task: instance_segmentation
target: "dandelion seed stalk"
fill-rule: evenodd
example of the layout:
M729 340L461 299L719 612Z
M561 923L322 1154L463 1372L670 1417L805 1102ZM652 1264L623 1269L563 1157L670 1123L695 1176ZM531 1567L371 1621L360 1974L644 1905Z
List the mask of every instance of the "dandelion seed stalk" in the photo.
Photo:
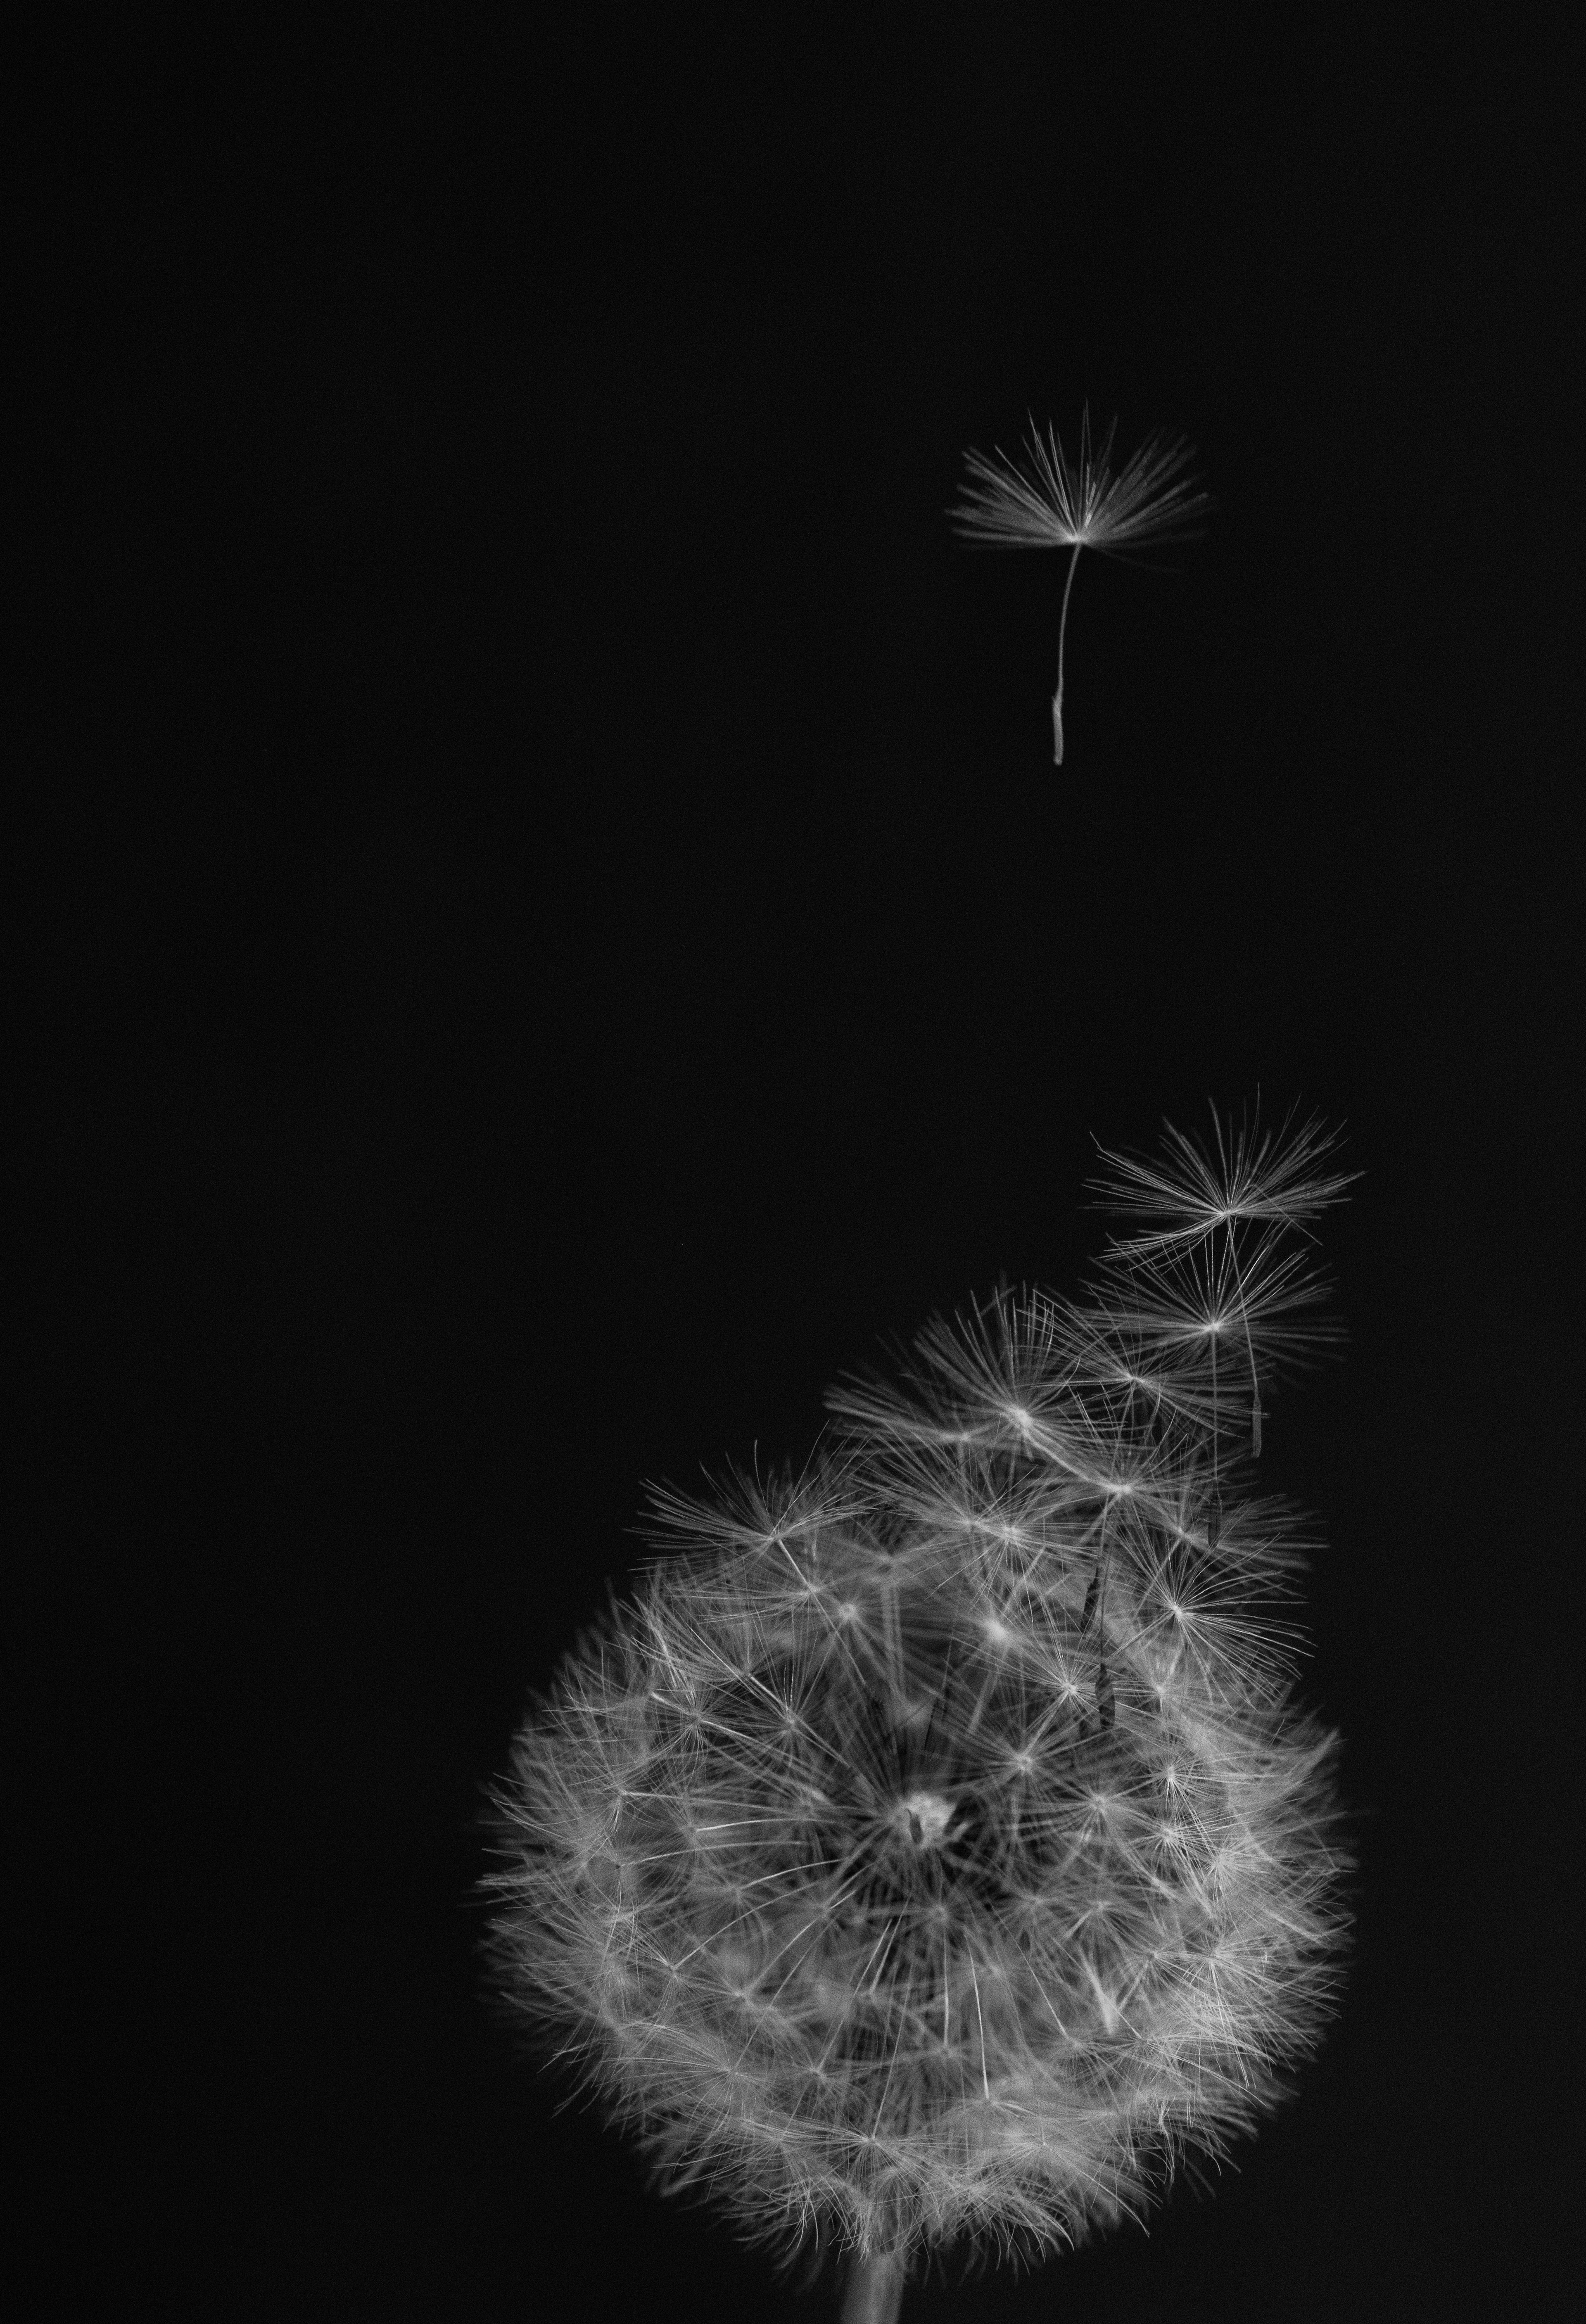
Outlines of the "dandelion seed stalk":
M1066 624L1070 597L1082 544L1076 541L1071 554L1063 597L1059 632L1058 676L1053 705L1054 739L1054 763L1061 767L1064 760L1063 704L1065 688L1065 657Z
M965 456L969 480L952 517L962 537L974 545L1004 548L1071 548L1060 621L1057 687L1053 701L1055 764L1064 764L1065 648L1069 601L1081 548L1114 555L1187 538L1200 530L1212 502L1193 478L1194 453L1184 440L1153 434L1117 473L1111 465L1116 420L1110 425L1099 451L1093 453L1088 407L1083 414L1078 463L1071 465L1053 428L1043 438L1031 419L1027 463L1021 467L999 451L991 459L975 451Z
M831 1394L832 1426L802 1472L732 1477L704 1498L656 1497L655 1557L637 1593L582 1640L523 1729L496 1798L493 1949L500 1982L536 2035L642 2144L664 2188L708 2192L743 2235L793 2251L811 2239L846 2254L848 2324L897 2315L906 2277L953 2245L1036 2258L1145 2209L1187 2150L1217 2156L1260 2119L1328 2015L1348 1926L1331 1735L1293 1701L1296 1632L1283 1611L1301 1555L1297 1520L1251 1488L1247 1452L1218 1435L1231 1365L1259 1389L1321 1340L1318 1283L1298 1244L1345 1185L1315 1124L1278 1137L1218 1125L1210 1148L1171 1132L1162 1161L1106 1156L1105 1199L1125 1222L1078 1298L1002 1289L966 1317L927 1328L901 1375L848 1379Z

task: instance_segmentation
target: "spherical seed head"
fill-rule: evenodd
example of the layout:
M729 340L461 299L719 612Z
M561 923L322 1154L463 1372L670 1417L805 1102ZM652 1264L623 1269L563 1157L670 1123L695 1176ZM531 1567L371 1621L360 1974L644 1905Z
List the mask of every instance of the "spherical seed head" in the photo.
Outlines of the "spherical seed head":
M707 1504L659 1503L675 1551L567 1665L553 1697L521 1736L501 1805L498 1954L517 2001L645 2142L667 2184L706 2186L746 2233L793 2242L810 2233L907 2261L956 2238L1040 2252L1138 2208L1186 2144L1216 2153L1275 2097L1279 2069L1311 2047L1325 2013L1345 1928L1328 1736L1290 1705L1287 1637L1264 1611L1290 1554L1286 1520L1231 1489L1228 1459L1200 1415L1196 1348L1157 1354L1185 1391L1166 1399L1122 1379L1108 1309L1004 1296L970 1323L927 1334L915 1380L838 1394L839 1429L805 1476L764 1486L737 1478ZM1205 1519L1213 1488L1226 1502L1214 1546Z

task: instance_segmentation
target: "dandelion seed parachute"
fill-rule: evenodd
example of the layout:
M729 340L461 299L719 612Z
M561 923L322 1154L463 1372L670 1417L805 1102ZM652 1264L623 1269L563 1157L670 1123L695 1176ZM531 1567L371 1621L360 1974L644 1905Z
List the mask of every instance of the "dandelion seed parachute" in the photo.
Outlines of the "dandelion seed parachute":
M637 1596L582 1643L520 1737L498 1794L493 1955L504 1988L539 2036L644 2144L665 2185L708 2190L749 2237L841 2246L853 2264L849 2316L894 2314L903 2277L939 2246L1038 2256L1143 2208L1186 2148L1216 2155L1259 2117L1326 2019L1348 1928L1330 1735L1293 1703L1294 1632L1277 1618L1296 1558L1294 1520L1249 1490L1237 1443L1219 1434L1213 1370L1223 1311L1249 1384L1298 1343L1315 1285L1288 1269L1281 1244L1342 1190L1314 1125L1292 1139L1223 1142L1214 1155L1176 1139L1162 1167L1111 1158L1111 1199L1151 1232L1111 1244L1089 1295L1074 1304L1004 1289L968 1320L928 1329L904 1379L850 1380L832 1395L833 1431L801 1475L733 1479L709 1500L657 1497L658 1558Z
M1197 532L1212 503L1191 475L1194 455L1186 442L1160 432L1152 435L1115 475L1110 462L1117 422L1111 423L1098 452L1092 454L1088 406L1083 414L1079 463L1071 467L1054 428L1043 438L1031 418L1028 466L1022 469L999 450L991 459L973 450L965 456L970 480L951 515L963 538L979 546L1071 549L1059 627L1058 676L1053 707L1055 764L1063 764L1065 632L1069 604L1080 549L1089 547L1107 554L1165 544Z

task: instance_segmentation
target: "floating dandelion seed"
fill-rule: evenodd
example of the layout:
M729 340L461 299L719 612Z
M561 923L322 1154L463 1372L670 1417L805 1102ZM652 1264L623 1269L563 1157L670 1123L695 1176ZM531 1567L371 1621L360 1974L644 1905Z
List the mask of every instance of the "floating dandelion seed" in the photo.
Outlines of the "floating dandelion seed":
M494 1961L516 2008L642 2141L666 2185L706 2188L748 2236L845 2250L850 2320L895 2319L908 2273L955 2240L1013 2255L1044 2255L1140 2209L1186 2149L1219 2155L1279 2094L1279 2072L1315 2046L1347 1932L1331 1735L1294 1705L1295 1633L1274 1615L1297 1560L1293 1519L1241 1488L1241 1455L1219 1439L1220 1401L1303 1346L1316 1291L1282 1247L1343 1189L1314 1124L1290 1140L1219 1135L1213 1155L1173 1134L1162 1166L1111 1157L1110 1201L1149 1231L1109 1245L1091 1293L1075 1304L1004 1287L969 1319L929 1327L904 1379L851 1380L829 1397L834 1429L801 1476L733 1480L707 1500L658 1496L659 1557L638 1594L585 1640L520 1737L496 1802Z
M1111 423L1099 451L1093 456L1087 405L1083 417L1078 466L1071 468L1053 427L1044 438L1030 419L1029 466L1022 470L999 451L991 460L973 450L965 457L972 480L952 516L963 537L978 545L1004 548L1072 548L1060 618L1057 687L1053 701L1055 764L1063 764L1065 621L1078 556L1085 546L1108 554L1163 544L1197 532L1213 503L1190 475L1194 456L1187 442L1158 433L1151 436L1115 475L1109 466L1117 421Z
M1278 1133L1223 1125L1213 1111L1215 1156L1169 1127L1162 1164L1102 1151L1113 1176L1096 1182L1105 1209L1156 1225L1112 1243L1108 1264L1119 1294L1114 1323L1128 1316L1143 1349L1200 1347L1209 1382L1213 1471L1219 1440L1219 1360L1224 1343L1223 1383L1243 1344L1249 1396L1251 1453L1260 1457L1264 1424L1257 1343L1272 1366L1337 1340L1337 1325L1311 1313L1325 1293L1298 1252L1280 1250L1267 1230L1279 1225L1300 1231L1348 1187L1351 1174L1322 1169L1334 1140L1314 1119L1296 1130L1292 1118ZM1181 1370L1175 1386L1181 1399L1190 1385Z

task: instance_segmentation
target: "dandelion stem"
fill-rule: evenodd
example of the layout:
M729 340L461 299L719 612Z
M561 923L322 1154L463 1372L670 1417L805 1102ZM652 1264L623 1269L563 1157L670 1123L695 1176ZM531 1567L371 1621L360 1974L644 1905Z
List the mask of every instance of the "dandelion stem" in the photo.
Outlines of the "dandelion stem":
M895 2324L900 2311L905 2278L895 2259L881 2255L855 2261L851 2273L843 2307L843 2324Z
M1055 752L1055 764L1061 766L1064 760L1063 704L1065 688L1065 634L1069 599L1082 543L1076 540L1073 549L1065 588L1060 622L1058 678L1053 706Z

